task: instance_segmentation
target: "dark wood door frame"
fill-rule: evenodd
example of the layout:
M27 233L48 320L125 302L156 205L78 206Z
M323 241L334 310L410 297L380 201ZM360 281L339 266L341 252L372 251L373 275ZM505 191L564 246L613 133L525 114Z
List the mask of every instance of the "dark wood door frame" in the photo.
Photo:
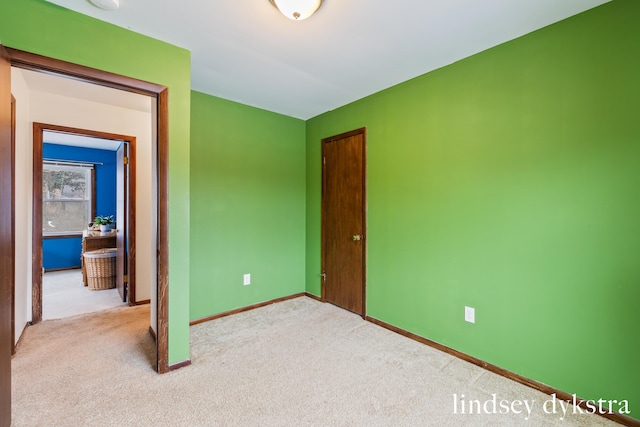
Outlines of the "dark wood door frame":
M132 206L135 214L135 185L132 189L130 184L135 182L135 144L122 143L116 151L116 217L117 221L116 228L116 289L125 303L128 299L129 305L135 305L135 272L130 268L135 264L127 260L135 259L136 254L135 245L129 245L130 234L135 242L135 230L129 234L129 227L135 227L135 215L130 215ZM133 180L128 176L132 173L134 174ZM126 277L129 273L131 281Z
M92 130L33 122L33 188L32 193L33 207L32 230L33 259L32 266L32 324L42 321L42 290L43 272L42 267L43 263L42 248L43 244L42 219L43 200L42 195L43 161L43 133L47 131L105 139L122 141L129 144L130 160L129 180L127 184L127 191L131 196L125 210L130 233L128 238L129 242L128 270L130 275L129 298L130 305L134 305L135 299L135 240L135 214L136 210L135 193L135 165L136 137Z
M12 239L13 231L12 226L13 210L15 205L13 196L14 190L13 186L15 171L12 160L11 123L11 89L10 82L11 76L10 61L8 53L4 47L0 44L0 188L2 188L0 199L0 427L11 426L11 354L12 350L11 335L11 320L12 304L10 300L11 296L11 284L14 279L12 271L15 260L14 246Z
M168 251L169 247L168 236L168 118L169 111L168 104L168 95L169 89L165 86L147 82L132 78L39 55L6 47L11 65L15 67L71 78L90 83L153 97L156 101L157 169L158 212L157 247L158 251L157 264L157 316L156 335L157 357L156 369L160 373L168 372L171 368L168 362L168 290L169 284L168 277ZM10 221L2 210L0 216L0 222L5 223Z
M327 237L326 239L327 225L327 219L325 197L326 185L325 150L325 144L358 135L362 135L362 213L362 246L362 311L360 315L366 319L366 269L367 247L366 201L367 197L366 186L366 129L365 127L330 137L322 139L322 154L321 158L322 166L322 188L321 192L322 196L321 206L321 267L322 271L321 280L321 299L324 303L328 301L325 283L327 267L326 263Z

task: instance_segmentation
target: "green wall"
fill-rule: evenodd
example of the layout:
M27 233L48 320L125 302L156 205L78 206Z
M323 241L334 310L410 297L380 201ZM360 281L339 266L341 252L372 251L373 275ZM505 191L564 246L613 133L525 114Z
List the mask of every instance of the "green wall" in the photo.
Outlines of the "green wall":
M170 226L169 363L189 358L189 320L303 291L320 295L320 138L365 126L368 130L368 314L512 371L586 398L628 399L635 418L640 404L640 372L636 361L640 343L640 312L631 305L639 301L640 183L640 83L639 79L640 1L618 0L307 121L301 121L190 91L190 52L64 9L41 0L19 0L0 4L0 39L5 45L169 86L170 90ZM477 324L463 322L463 305L476 307ZM252 273L252 285L242 286L242 274Z
M185 50L82 15L41 0L20 0L0 2L0 39L3 45L164 85L169 88L169 273L169 363L173 364L190 358L188 321L189 307L189 166L190 128L190 53Z
M305 178L305 125L303 121L192 91L191 108L191 255L190 318L194 320L233 309L298 293L304 292ZM251 284L243 287L243 276L251 273Z
M640 121L640 1L618 0L309 120L307 124L307 181L306 290L320 296L320 139L364 126L368 129L368 209L367 314L496 365L584 398L628 400L634 417L640 417L640 328ZM476 324L464 323L464 305L476 307Z

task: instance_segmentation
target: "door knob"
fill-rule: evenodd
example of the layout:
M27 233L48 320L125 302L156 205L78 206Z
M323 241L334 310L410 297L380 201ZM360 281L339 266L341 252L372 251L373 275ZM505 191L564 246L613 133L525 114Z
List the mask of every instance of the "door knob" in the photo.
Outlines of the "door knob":
M355 234L357 235L353 235L352 238L353 241L360 241L362 236L359 234Z

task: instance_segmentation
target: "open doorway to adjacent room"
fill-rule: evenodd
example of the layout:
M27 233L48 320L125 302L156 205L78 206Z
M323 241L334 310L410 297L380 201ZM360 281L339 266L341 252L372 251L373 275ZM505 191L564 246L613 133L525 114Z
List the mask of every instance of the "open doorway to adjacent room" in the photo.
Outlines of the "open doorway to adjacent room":
M135 280L135 225L131 213L135 213L135 137L35 123L34 128L34 215L42 220L40 226L34 225L34 229L41 228L40 246L35 248L35 253L42 253L42 278L32 282L42 284L42 290L34 289L34 299L41 298L42 320L54 319L95 312L128 304L136 305ZM98 226L91 226L97 217L113 219L113 223L102 227L108 230L97 230ZM41 182L41 190L36 188Z
M158 291L158 283L166 284L165 275L158 262L166 256L166 246L163 240L166 230L166 211L160 200L166 186L166 159L162 157L166 150L166 108L166 88L106 73L103 81L114 79L113 85L92 84L93 70L87 78L68 78L66 73L53 73L49 70L72 68L81 73L69 64L9 49L19 66L11 66L11 90L15 97L17 141L16 154L16 245L17 285L14 296L15 341L19 339L26 324L40 322L43 318L43 306L47 311L47 299L54 296L42 292L43 276L57 274L65 282L72 282L75 291L87 291L82 273L82 242L89 223L97 215L113 216L116 222L113 234L117 256L116 276L122 285L115 288L117 297L108 302L102 301L83 311L95 311L110 305L127 305L150 304L149 330L157 341L158 350L156 368L161 372L166 371L166 335L158 332L158 322L165 320L165 301ZM43 173L45 163L55 169L81 165L87 169L84 187L95 191L100 185L100 178L96 181L96 169L107 164L104 160L84 160L60 154L60 150L71 150L101 150L107 153L116 167L114 178L109 185L118 190L111 205L94 204L83 195L75 202L49 197L45 203ZM70 232L55 233L54 229L71 218L70 211L62 215L64 219L43 218L43 205L49 203L63 210L73 203L84 204L85 213L79 228ZM55 266L56 259L64 250L46 247L55 240L74 240L74 262L70 265ZM81 193L81 186L75 189L67 183L66 193ZM63 292L58 298L69 304L69 296ZM59 196L66 191L63 186L53 190ZM45 314L45 319L66 314ZM141 85L142 89L131 90L127 87ZM107 292L97 289L92 296ZM77 142L77 138L85 138L85 143ZM138 151L142 160L135 161ZM42 67L50 71L41 72Z

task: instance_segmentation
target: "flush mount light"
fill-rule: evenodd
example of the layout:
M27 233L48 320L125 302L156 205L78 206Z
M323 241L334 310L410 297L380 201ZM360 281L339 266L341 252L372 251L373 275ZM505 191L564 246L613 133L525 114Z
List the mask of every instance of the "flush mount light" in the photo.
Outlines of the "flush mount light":
M277 8L283 15L292 20L296 20L298 21L306 19L316 12L323 2L323 0L269 0L271 4Z
M95 6L102 9L111 11L116 10L119 8L119 0L90 0L91 3Z

